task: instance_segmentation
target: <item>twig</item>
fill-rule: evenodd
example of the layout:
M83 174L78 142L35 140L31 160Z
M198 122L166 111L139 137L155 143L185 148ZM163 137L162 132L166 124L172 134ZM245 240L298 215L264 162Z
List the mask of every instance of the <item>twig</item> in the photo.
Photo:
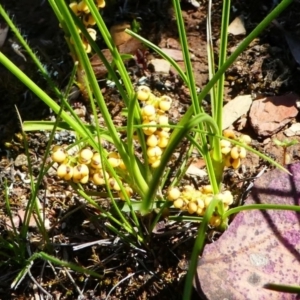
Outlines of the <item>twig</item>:
M28 274L31 279L38 288L51 299L53 299L53 298L50 293L47 292L35 279L31 273L29 269L28 270Z

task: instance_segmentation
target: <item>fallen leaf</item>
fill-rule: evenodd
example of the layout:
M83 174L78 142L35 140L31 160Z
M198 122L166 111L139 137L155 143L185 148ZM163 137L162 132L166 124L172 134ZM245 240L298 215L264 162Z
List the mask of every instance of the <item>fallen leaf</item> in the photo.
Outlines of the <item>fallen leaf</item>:
M252 99L251 95L241 95L228 102L223 108L223 125L222 129L226 129L227 128L231 125L238 119L245 114L247 114L252 103Z
M198 164L191 163L193 164L190 164L186 171L186 175L196 176L201 177L207 176L207 174L204 170L199 168L197 165Z
M299 299L296 294L271 291L264 288L265 284L273 283L291 285L300 285L300 232L299 213L281 210L269 210L265 211L255 210L239 212L230 225L228 230L215 242L206 246L198 266L194 284L199 294L204 293L207 299L216 300L230 299L234 300L245 299L275 300L283 299L288 300ZM285 205L300 205L300 163L288 166L292 176L278 170L271 171L261 176L256 182L249 197L246 201L245 205L257 203L271 203Z
M114 42L116 46L118 46L127 42L132 38L129 34L125 32L126 29L130 29L131 28L130 24L126 23L120 23L122 24L117 24L112 26L110 29L110 33Z

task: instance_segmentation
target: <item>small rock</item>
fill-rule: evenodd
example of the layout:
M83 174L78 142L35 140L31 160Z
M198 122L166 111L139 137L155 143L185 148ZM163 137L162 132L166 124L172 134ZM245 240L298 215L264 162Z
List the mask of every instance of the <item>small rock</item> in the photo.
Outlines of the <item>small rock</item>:
M296 105L296 103L299 98L296 94L290 94L280 96L268 97L254 101L251 107L249 116L251 125L257 134L261 136L270 136L277 132L297 116L298 112Z
M179 61L183 61L183 56L182 51L177 49L161 48L161 49L164 53L172 58L177 62Z
M28 162L27 157L25 154L21 154L17 156L14 163L15 167L28 166Z
M189 0L189 1L193 6L197 8L200 7L200 3L195 0Z
M153 67L155 71L155 72L159 73L168 74L170 70L170 66L171 67L169 62L163 59L152 59L150 62L150 63Z
M245 29L243 16L238 16L232 21L228 27L228 33L235 35L245 35L246 33L246 29Z
M292 124L290 128L286 129L284 132L285 135L289 137L293 136L300 135L300 123L296 123Z
M172 38L168 38L166 42L167 44L167 48L176 49L181 49L181 45L180 44L176 39Z

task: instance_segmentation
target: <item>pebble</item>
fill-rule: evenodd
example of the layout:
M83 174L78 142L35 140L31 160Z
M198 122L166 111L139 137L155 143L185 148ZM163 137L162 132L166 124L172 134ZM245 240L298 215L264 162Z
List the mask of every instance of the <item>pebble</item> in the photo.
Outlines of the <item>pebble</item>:
M14 162L15 167L28 166L28 162L27 157L25 154L21 154L17 156Z
M296 105L297 100L299 99L298 95L292 93L280 96L272 96L261 99L254 101L250 109L249 117L251 125L256 133L260 136L270 136L277 132L290 122L297 116L298 112Z

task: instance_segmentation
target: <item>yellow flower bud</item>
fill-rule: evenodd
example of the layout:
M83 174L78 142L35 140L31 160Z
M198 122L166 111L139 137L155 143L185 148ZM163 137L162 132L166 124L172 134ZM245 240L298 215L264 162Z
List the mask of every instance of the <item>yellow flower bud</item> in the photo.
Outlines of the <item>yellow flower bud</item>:
M239 157L242 159L246 157L247 153L246 149L242 147L240 147L240 150Z
M203 199L197 198L196 201L198 208L199 210L199 208L203 209L205 207L205 203L204 203Z
M149 97L151 92L150 88L146 86L139 86L137 90L137 96L138 100L142 101L146 101Z
M208 207L210 203L213 199L213 195L207 195L204 197L204 201L205 207Z
M159 99L159 108L163 111L168 111L170 108L172 103L172 99L168 96L165 95L160 98Z
M84 15L83 20L83 24L86 26L84 27L93 26L97 23L96 22L94 18L91 14L88 14ZM96 40L96 31L94 30L95 32L90 33L89 30L93 28L87 28L87 30L90 34L93 40Z
M73 175L73 167L72 167L68 165L67 165L66 169L66 173L64 177L64 180L68 180L72 179Z
M87 166L88 165L82 164L80 164L76 166L73 169L73 179L78 180L80 181L82 178L89 175L89 170Z
M65 151L62 147L58 146L57 146L53 148L53 152L51 156L51 157L54 162L61 163L65 161L67 157L67 155Z
M156 111L154 106L152 105L148 105L144 106L141 110L141 114L143 118L144 120L144 118L151 121L155 119Z
M91 48L90 44L86 41L84 41L86 40L82 41L83 47L86 53L90 53L92 49Z
M160 165L161 161L160 159L157 159L155 162L151 163L151 167L154 168L156 168Z
M169 125L169 123L168 116L164 115L162 115L157 118L157 123L160 125ZM170 131L170 128L168 127L162 127L162 129L161 130L166 132Z
M175 187L171 187L170 189L169 187L167 194L167 198L169 201L173 201L179 198L181 194L181 193L179 189Z
M184 206L184 201L180 198L176 199L173 203L174 207L180 209L182 209Z
M75 15L79 15L78 8L78 4L75 2L73 2L69 4L70 9L74 12Z
M223 136L228 138L235 139L236 139L236 137L235 133L231 130L228 129L223 131Z
M196 212L198 214L196 215L203 216L205 212L205 209L200 207L199 206Z
M90 163L92 158L94 154L93 154L92 150L88 149L82 149L79 154L79 162L83 164L88 164Z
M93 39L95 42L96 38L97 33L95 29L91 28L87 28L87 31L92 39ZM92 18L91 14L89 18L91 23L95 22L94 23L94 24L87 24L89 25L93 25L97 22L94 21L96 20L91 20L91 18L93 19L93 16Z
M146 142L147 145L151 147L153 147L157 146L158 142L158 139L156 135L152 134L153 135L148 136Z
M246 150L243 148L239 146L236 146L232 148L230 153L232 158L235 159L241 158L245 158L246 156Z
M225 157L225 161L223 162L225 162L225 166L227 167L231 167L234 160L230 155L228 155Z
M119 154L116 152L112 152L110 153L109 153L108 157L108 161L113 168L119 167L121 160Z
M153 126L149 127L143 127L143 131L145 135L152 135L157 129L157 127L156 126ZM148 122L144 122L141 124L146 125L157 125L156 121L152 121Z
M161 156L155 157L157 156L152 156L154 157L148 157L148 163L151 164L155 163L156 161L161 159Z
M119 168L123 170L126 170L126 166L123 160L121 158L120 161Z
M241 161L239 157L238 159L234 159L232 163L232 167L235 169L238 169L240 167L241 163Z
M225 147L221 148L221 153L225 155L229 154L231 152L231 148L229 147Z
M161 148L166 148L168 144L169 140L169 138L161 137L158 139L157 147L158 146Z
M96 5L98 8L102 8L105 7L105 0L96 0Z
M109 175L106 171L100 170L98 172L94 173L94 174L92 178L95 185L104 185L105 183L105 177L107 181L109 179Z
M156 146L154 147L150 147L147 149L147 153L148 157L160 157L162 155L162 151L160 147Z
M125 186L124 188L126 193L129 198L133 195L133 191L131 187L129 186ZM121 200L125 200L126 199L122 191L120 191L119 194L119 196Z
M248 145L251 144L251 140L252 141L250 136L248 135L241 135L239 138L240 142L244 143Z
M91 163L90 161L91 167L92 167L96 169L100 169L102 167L101 162L101 158L99 153L94 153L92 158L91 159Z
M202 192L206 194L212 194L213 193L213 189L211 185L206 185L202 187Z
M88 6L85 2L84 0L80 2L79 2L77 7L79 12L80 11L81 11L87 14L90 13L89 7Z
M57 169L57 176L61 178L65 178L64 177L67 173L67 165L65 164L61 164Z
M86 175L82 177L79 181L81 184L86 184L89 180L89 175Z
M233 197L232 193L228 190L225 191L220 194L221 198L221 200L222 200L224 204L231 205L233 202Z
M198 207L196 203L194 202L189 202L187 209L190 214L193 214L197 211Z
M220 141L220 147L223 148L227 147L231 147L231 142L223 139L221 140Z
M114 190L116 191L120 191L121 189L119 185L115 179L113 178L109 178L108 182L110 187Z
M216 227L220 226L221 222L221 217L219 216L215 216L213 215L210 220L209 223L212 227Z

